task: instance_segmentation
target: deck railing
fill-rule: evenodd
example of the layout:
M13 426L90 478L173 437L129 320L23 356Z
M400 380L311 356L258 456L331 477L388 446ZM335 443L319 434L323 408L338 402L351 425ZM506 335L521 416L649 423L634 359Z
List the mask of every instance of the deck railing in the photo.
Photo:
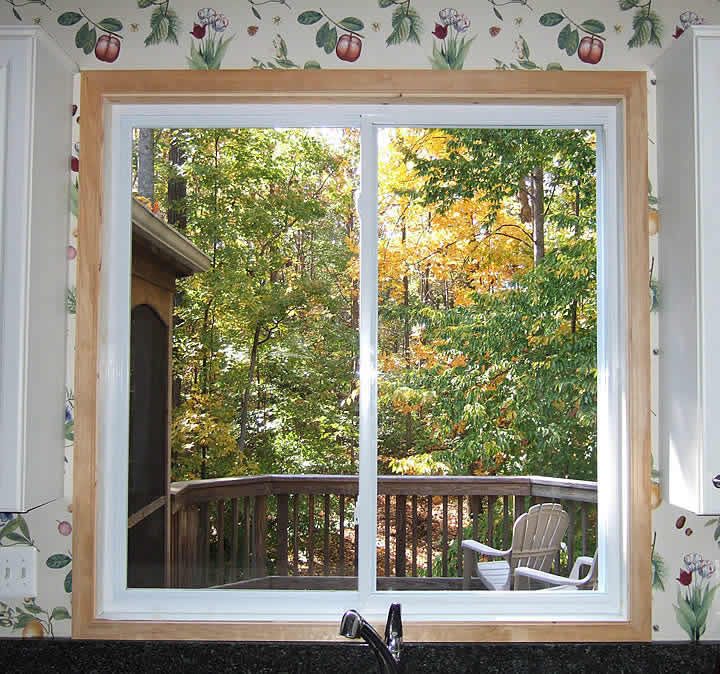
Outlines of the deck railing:
M171 559L170 584L176 587L205 587L214 586L350 588L357 573L357 528L352 517L358 493L358 476L330 475L263 475L172 483ZM473 477L378 476L377 572L379 587L414 588L428 585L429 579L444 579L446 587L461 587L463 555L456 553L464 536L498 547L509 547L514 520L536 502L559 502L569 512L569 526L565 541L567 554L555 560L559 571L571 567L576 555L595 552L597 483L544 477Z

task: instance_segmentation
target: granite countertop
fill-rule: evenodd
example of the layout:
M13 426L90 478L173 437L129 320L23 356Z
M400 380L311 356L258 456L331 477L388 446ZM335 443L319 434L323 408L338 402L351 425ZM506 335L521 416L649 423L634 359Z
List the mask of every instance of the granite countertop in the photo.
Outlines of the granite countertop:
M84 673L165 672L176 673L231 672L254 674L278 673L285 674L372 674L377 671L374 655L363 644L257 643L246 642L94 641L62 639L47 640L0 639L0 672ZM403 658L406 674L478 672L482 674L545 673L666 673L717 674L720 670L720 642L657 642L651 643L595 644L407 644Z

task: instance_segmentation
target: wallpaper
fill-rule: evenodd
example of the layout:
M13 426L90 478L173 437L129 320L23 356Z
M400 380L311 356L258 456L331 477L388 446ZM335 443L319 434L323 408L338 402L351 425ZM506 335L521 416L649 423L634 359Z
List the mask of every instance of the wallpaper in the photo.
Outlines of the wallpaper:
M315 4L310 0L255 0L215 1L211 8L189 0L91 0L80 7L67 0L1 0L0 23L8 25L41 25L83 69L186 68L335 69L372 68L547 70L614 69L649 70L650 138L650 194L651 224L655 223L662 196L654 194L656 150L654 138L655 118L652 64L691 24L720 24L720 1L620 0L557 2L553 0L496 0L454 1L448 6L427 0L375 0L365 3L336 0ZM653 574L647 585L653 600L653 640L720 639L720 601L713 604L720 581L720 520L692 515L661 502L659 483L666 477L656 459L653 481ZM64 438L66 475L65 498L23 515L0 513L0 546L27 543L39 548L39 596L0 604L0 636L45 637L69 636L71 630L72 538L71 470L74 415L72 386L75 296L73 281L77 250L73 216L68 234L67 256L70 280L67 291L68 371ZM79 125L73 124L75 137L68 153L73 209L77 198ZM656 240L651 237L653 307L663 300L657 280ZM653 400L657 400L656 351L653 356ZM653 445L657 435L657 417L653 409ZM657 314L652 315L653 335L657 335ZM71 113L76 120L81 112L75 107Z

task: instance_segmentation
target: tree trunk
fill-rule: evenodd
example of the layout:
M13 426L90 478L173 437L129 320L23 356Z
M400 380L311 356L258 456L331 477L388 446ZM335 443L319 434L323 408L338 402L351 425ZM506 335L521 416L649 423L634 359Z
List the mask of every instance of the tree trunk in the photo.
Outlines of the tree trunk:
M187 221L185 209L185 201L187 194L187 184L185 178L180 175L168 178L167 195L168 201L167 222L183 233L187 227ZM185 162L185 158L184 153L177 139L173 138L169 150L169 161L178 170Z
M261 323L258 323L254 332L246 388L244 392L241 407L241 424L240 435L237 443L238 453L244 452L246 441L250 390L253 384L254 374L257 362L257 358L260 342Z
M139 196L149 199L152 207L154 200L154 129L139 129L138 142L138 178L137 183Z
M544 227L545 222L544 211L544 172L543 168L539 166L534 169L532 174L533 204L533 229L534 251L534 262L536 267L541 262L545 254Z

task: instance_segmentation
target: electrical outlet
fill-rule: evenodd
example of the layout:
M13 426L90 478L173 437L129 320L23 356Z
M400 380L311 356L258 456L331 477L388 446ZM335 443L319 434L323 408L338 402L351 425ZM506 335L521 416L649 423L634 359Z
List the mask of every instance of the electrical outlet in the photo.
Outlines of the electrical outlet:
M37 548L30 546L17 545L0 547L0 599L6 599L24 597L35 597L37 593Z

